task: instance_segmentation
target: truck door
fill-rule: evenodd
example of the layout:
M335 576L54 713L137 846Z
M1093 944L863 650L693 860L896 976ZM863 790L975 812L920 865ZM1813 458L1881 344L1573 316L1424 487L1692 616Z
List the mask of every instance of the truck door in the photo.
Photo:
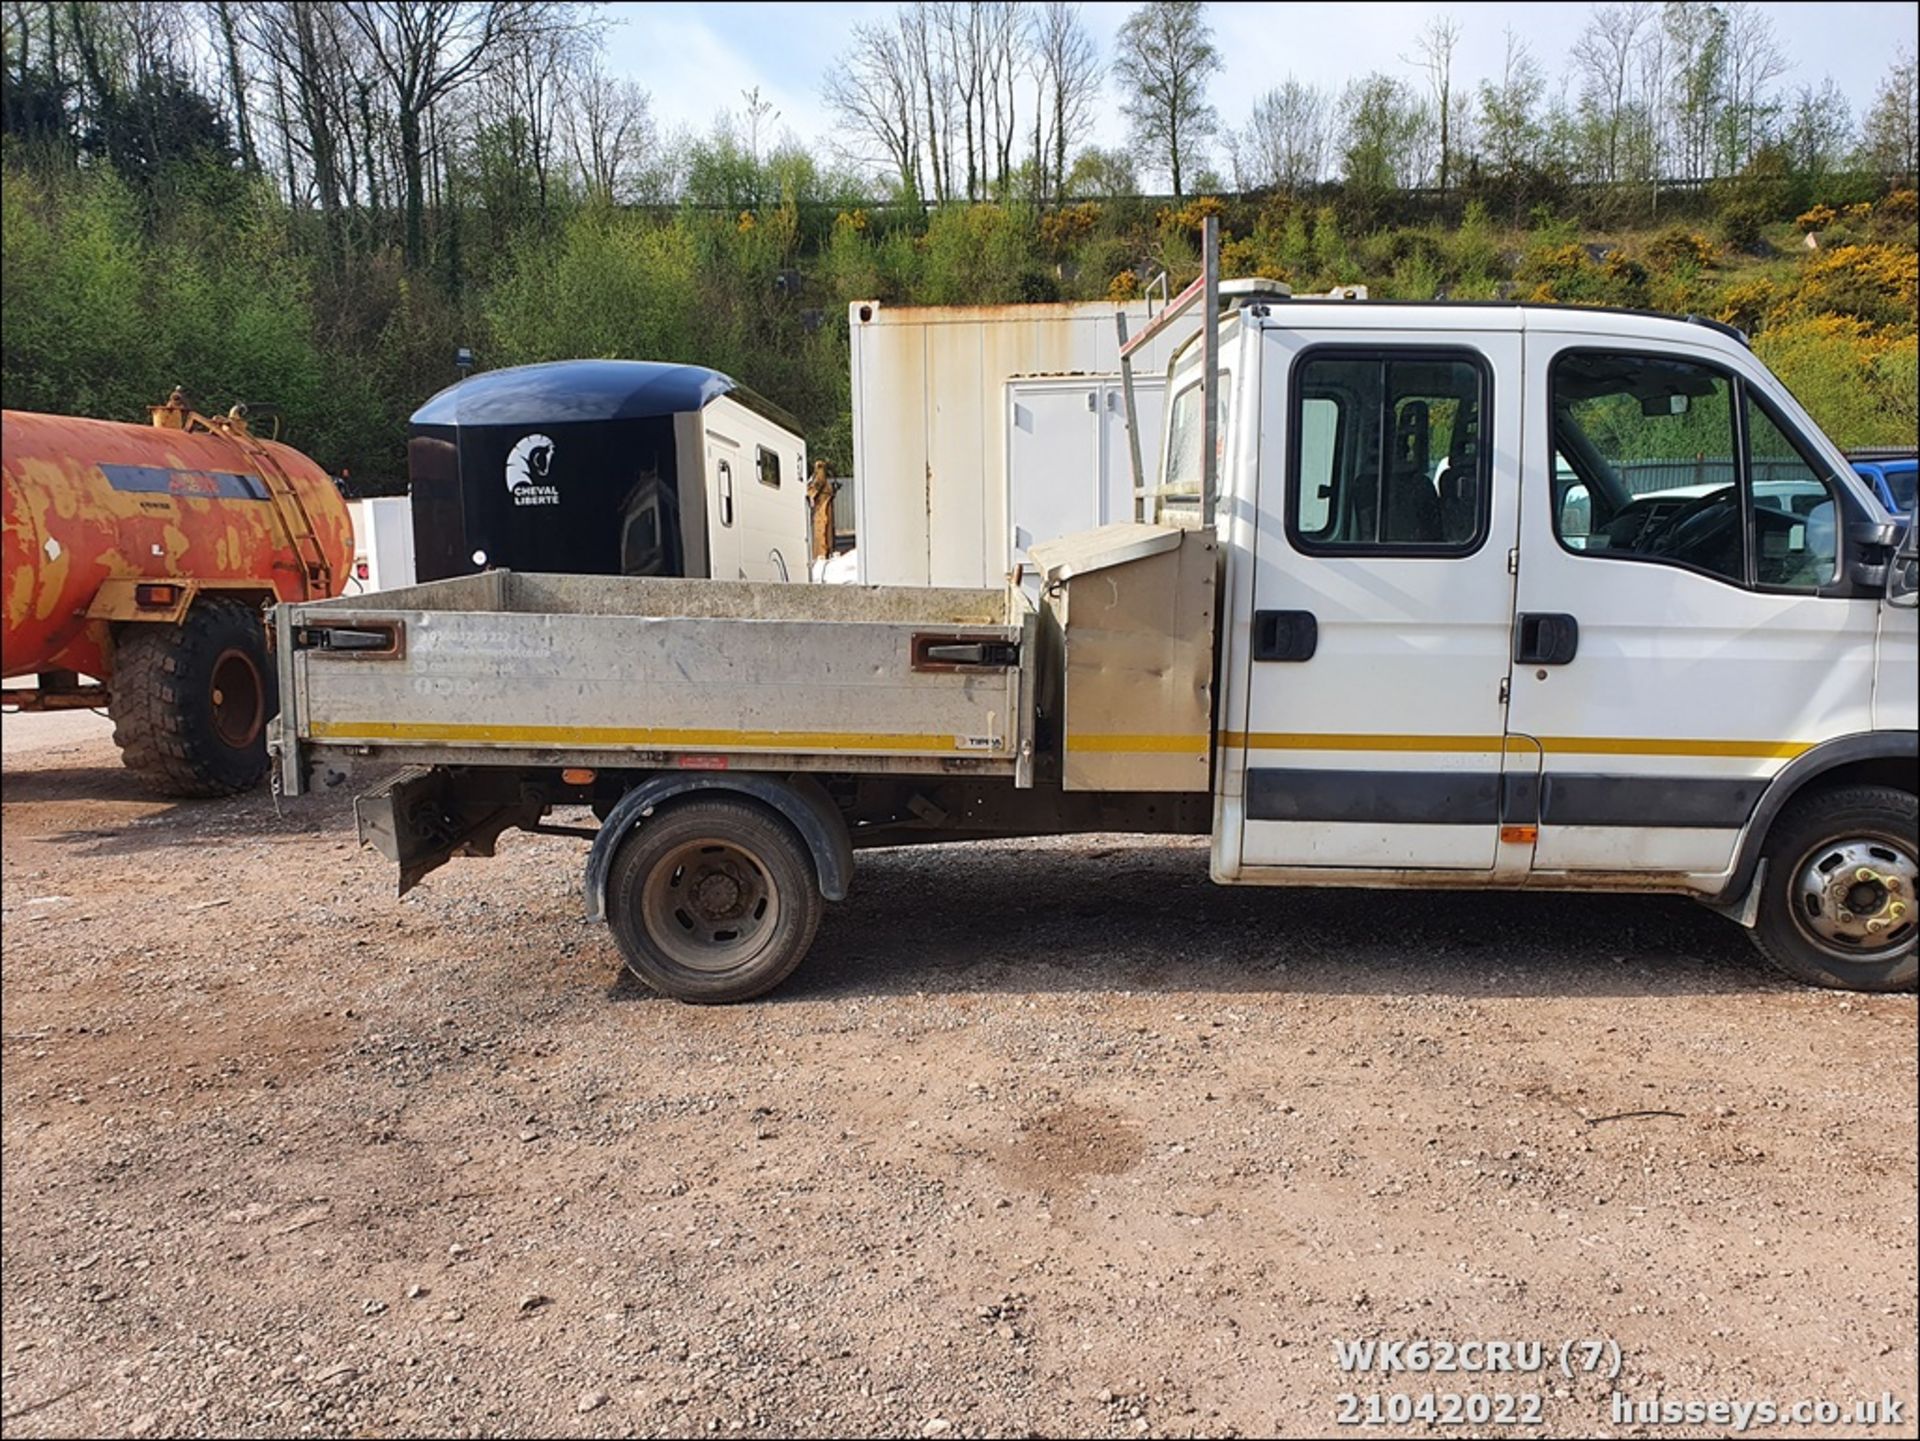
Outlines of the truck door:
M1515 538L1521 413L1519 332L1490 329L1368 333L1359 343L1276 328L1262 333L1261 408L1245 734L1223 738L1243 746L1241 869L1497 872L1513 590L1508 557ZM1197 422L1198 408L1179 392L1172 397L1170 447L1177 452L1183 418Z
M1717 874L1731 863L1740 831L1770 776L1817 740L1870 729L1877 596L1852 596L1841 565L1850 498L1830 479L1837 469L1799 429L1783 399L1733 360L1694 350L1529 331L1527 345L1529 408L1510 728L1536 741L1544 757L1535 872L1646 871Z

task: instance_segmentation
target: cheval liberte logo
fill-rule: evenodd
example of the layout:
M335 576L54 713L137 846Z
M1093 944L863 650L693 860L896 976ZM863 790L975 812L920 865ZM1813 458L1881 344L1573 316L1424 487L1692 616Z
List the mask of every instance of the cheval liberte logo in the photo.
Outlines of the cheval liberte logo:
M505 480L515 506L559 505L560 495L556 487L546 482L550 474L555 447L554 441L544 434L534 433L524 437L513 446L506 463Z

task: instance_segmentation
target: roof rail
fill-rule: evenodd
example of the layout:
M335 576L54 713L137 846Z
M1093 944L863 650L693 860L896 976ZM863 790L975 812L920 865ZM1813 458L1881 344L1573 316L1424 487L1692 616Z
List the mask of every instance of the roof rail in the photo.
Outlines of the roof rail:
M1732 325L1713 318L1693 313L1689 313L1683 317L1686 322L1701 325L1734 339L1743 346L1751 349L1750 339L1744 331Z

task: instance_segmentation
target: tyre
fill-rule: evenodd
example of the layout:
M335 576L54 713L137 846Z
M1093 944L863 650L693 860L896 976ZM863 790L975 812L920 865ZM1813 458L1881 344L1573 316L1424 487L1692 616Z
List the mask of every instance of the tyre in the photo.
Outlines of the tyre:
M1920 806L1912 794L1886 787L1860 786L1820 792L1792 803L1775 822L1766 842L1767 871L1753 937L1764 954L1781 970L1815 986L1884 993L1915 988L1916 940L1920 938L1920 843L1915 842Z
M257 784L267 771L266 725L277 709L277 687L258 613L241 602L216 598L196 600L179 625L141 623L125 626L116 632L108 708L125 765L165 793L186 798L234 794Z
M824 907L812 858L790 824L754 802L729 797L686 799L661 808L622 844L609 871L607 904L610 924L629 970L657 991L686 1002L721 1003L747 1000L773 989L794 970L812 943Z

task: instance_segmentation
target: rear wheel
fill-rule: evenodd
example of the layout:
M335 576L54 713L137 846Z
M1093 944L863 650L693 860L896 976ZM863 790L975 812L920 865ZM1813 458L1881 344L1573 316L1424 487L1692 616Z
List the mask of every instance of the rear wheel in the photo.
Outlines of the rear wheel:
M1794 803L1780 816L1766 842L1768 865L1754 936L1762 952L1780 969L1816 986L1876 992L1907 990L1915 986L1920 923L1920 843L1915 842L1920 806L1913 795L1886 787L1860 786L1818 793Z
M609 873L607 905L610 924L628 967L652 988L686 1002L721 1003L751 999L779 985L796 967L810 946L824 910L812 857L786 821L750 801L727 797L682 800L660 811L621 845Z
M197 600L179 625L138 623L117 632L109 690L109 711L125 764L167 794L190 797L228 795L257 785L267 770L266 722L277 711L277 691L259 615L243 603L218 598Z

